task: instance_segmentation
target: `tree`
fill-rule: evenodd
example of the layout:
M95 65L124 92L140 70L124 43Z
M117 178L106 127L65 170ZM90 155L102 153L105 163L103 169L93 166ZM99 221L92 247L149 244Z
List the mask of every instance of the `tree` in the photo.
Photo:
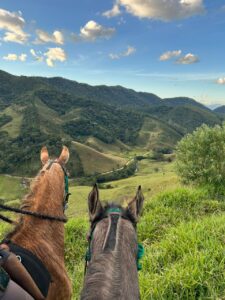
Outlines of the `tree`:
M216 125L215 127L211 128L206 125L201 126L191 134L189 134L182 139L178 144L177 149L177 171L185 183L193 183L198 185L207 187L209 191L216 195L225 195L225 122L222 126Z

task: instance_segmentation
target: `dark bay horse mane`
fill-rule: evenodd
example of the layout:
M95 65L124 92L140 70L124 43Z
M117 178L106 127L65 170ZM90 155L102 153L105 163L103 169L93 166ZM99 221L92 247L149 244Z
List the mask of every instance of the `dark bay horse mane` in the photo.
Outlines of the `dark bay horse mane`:
M126 299L135 300L139 299L139 292L137 270L137 257L138 249L136 229L136 225L144 200L140 186L135 197L129 204L126 209L114 203L110 203L103 206L99 199L97 186L95 186L89 196L88 202L89 206L89 213L91 225L89 237L89 261L85 278L83 290L81 296L81 300L92 300L96 299L101 300Z

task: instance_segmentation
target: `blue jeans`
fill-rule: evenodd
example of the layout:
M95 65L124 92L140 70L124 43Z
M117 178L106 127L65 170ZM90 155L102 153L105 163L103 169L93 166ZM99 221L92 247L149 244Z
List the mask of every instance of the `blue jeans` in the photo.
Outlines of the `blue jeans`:
M34 300L34 298L30 296L27 292L14 282L15 281L10 280L6 289L4 292L4 293L0 291L0 300Z

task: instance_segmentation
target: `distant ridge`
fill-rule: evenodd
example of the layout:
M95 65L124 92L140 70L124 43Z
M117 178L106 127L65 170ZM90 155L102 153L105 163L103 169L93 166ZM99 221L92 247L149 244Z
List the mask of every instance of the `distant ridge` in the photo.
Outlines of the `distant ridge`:
M166 102L164 103L169 106L193 106L198 107L205 110L210 111L210 109L202 104L191 98L185 97L176 97L172 98L167 98L162 100Z
M202 104L193 99L186 97L181 97L167 98L163 99L156 95L152 93L142 92L137 92L131 89L128 89L121 86L111 86L101 85L93 86L83 83L78 83L78 82L60 77L54 77L50 78L40 77L16 76L0 70L0 80L8 80L15 85L14 89L19 85L27 82L26 87L30 91L35 85L39 85L45 87L57 89L63 93L67 93L74 96L89 99L95 101L102 101L109 104L115 104L121 106L128 106L132 105L134 106L157 105L180 106L186 105L195 106L208 110L208 108ZM1 86L0 89L1 92Z
M215 109L214 108L214 112L221 114L225 114L225 105L218 107Z

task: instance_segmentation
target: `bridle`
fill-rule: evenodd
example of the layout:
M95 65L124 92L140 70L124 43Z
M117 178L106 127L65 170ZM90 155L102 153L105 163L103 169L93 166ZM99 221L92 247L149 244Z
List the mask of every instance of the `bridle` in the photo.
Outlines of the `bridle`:
M54 216L46 214L31 211L12 207L7 205L0 204L0 209L24 215L28 215L44 220L55 221L67 223L67 219L66 217ZM67 208L70 194L69 192L68 175L66 170L65 167L56 160L50 160L46 170L50 170L51 166L55 163L59 164L61 167L64 173L64 182L65 186L63 200L63 214ZM8 218L0 215L0 219L11 224L14 224L15 222ZM4 201L4 199L0 199L0 200Z
M118 207L113 207L107 209L105 214L98 216L92 221L91 226L90 233L89 233L87 238L88 242L88 245L85 257L85 261L84 274L85 275L87 271L88 265L91 260L92 255L91 248L91 244L93 237L94 232L96 227L98 223L102 221L102 220L110 217L110 215L117 214L117 215L120 214L120 217L123 219L130 221L136 232L136 226L137 224L134 219L128 217L122 214L122 209ZM144 246L139 243L136 245L138 246L138 250L136 260L137 264L137 268L138 272L142 268L140 263L139 260L143 257L144 253Z

